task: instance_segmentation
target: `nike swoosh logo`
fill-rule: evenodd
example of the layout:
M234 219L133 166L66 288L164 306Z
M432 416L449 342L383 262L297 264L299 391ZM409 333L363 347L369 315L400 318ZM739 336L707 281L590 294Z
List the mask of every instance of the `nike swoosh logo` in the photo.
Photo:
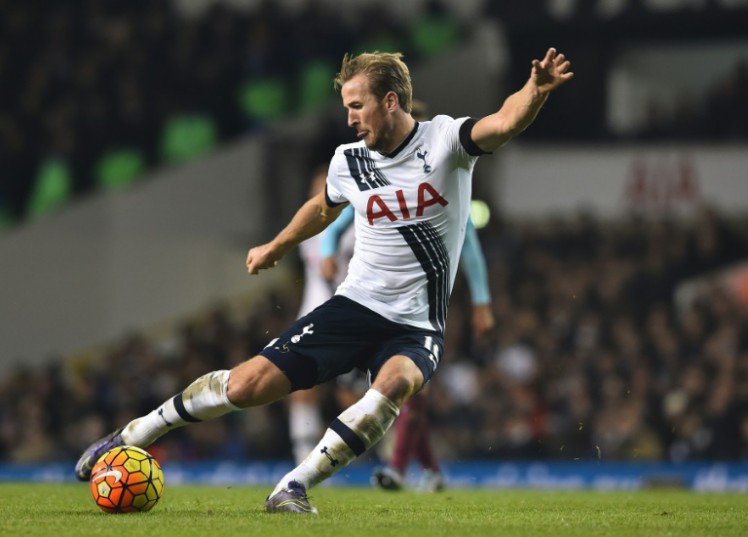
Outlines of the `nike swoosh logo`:
M99 481L104 478L108 476L113 475L115 478L114 484L118 483L122 478L123 475L121 471L117 470L112 470L105 472L101 473L97 473L93 478L94 480Z

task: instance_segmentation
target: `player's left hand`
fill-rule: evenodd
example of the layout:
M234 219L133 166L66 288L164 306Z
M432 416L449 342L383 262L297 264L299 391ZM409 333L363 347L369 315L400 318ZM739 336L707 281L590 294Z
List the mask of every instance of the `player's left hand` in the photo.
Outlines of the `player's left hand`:
M330 256L323 259L320 267L321 273L324 279L329 283L333 282L336 276L338 271L338 267L337 262L334 256Z
M531 79L535 84L541 94L545 94L550 93L573 77L574 73L569 71L570 63L563 54L557 52L555 48L549 48L543 60L532 60Z
M250 249L247 254L246 263L247 270L249 274L257 274L261 270L275 267L282 256L278 253L271 243L267 243Z

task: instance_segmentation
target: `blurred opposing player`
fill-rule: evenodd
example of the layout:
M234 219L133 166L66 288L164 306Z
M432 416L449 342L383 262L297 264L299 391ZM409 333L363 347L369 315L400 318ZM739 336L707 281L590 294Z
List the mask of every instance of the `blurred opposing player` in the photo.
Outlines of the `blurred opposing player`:
M242 408L268 404L301 389L307 389L356 369L367 370L373 382L363 397L337 417L304 461L281 478L264 503L268 512L317 513L306 492L338 471L378 442L393 423L404 403L423 388L437 369L442 353L448 301L454 281L469 216L473 169L478 157L501 147L531 124L551 93L573 77L567 59L551 47L542 59L532 61L529 79L522 88L507 98L497 112L478 120L440 115L425 123L417 123L411 115L412 90L409 70L399 53L368 53L344 58L335 82L359 142L339 146L330 162L325 191L306 202L273 241L250 249L245 264L250 275L274 267L291 248L324 230L350 202L355 211L355 248L345 281L338 288L334 297L291 325L257 355L231 369L208 373L146 415L90 445L76 462L75 475L88 481L93 463L107 450L124 443L144 448L174 428L217 417Z

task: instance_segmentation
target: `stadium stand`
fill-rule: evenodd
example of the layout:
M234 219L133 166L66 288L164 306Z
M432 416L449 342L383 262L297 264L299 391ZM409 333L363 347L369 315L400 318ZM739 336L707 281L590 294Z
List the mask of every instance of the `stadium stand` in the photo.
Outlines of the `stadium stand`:
M2 93L5 106L0 114L0 142L11 161L0 187L0 202L16 221L28 216L30 179L46 170L39 169L51 154L72 173L71 199L96 188L99 161L107 152L125 146L146 155L146 168L186 160L208 153L218 143L224 143L296 113L315 111L334 95L329 80L344 50L399 49L408 40L396 38L400 26L381 5L366 6L350 21L328 6L309 3L303 11L282 12L271 2L261 2L255 10L248 11L227 3L215 2L199 16L186 16L175 1L129 2L126 8L117 4L82 1L63 3L51 10L36 1L0 4L2 35L0 42L0 67L5 75ZM442 19L439 48L441 52L458 43L459 26ZM412 56L433 54L425 36L404 51ZM314 19L324 23L324 40L313 33ZM66 140L63 152L59 148L61 135Z
M416 16L403 20L397 16L396 2L367 3L354 16L323 3L299 3L304 9L284 12L271 2L260 2L252 11L231 3L215 2L198 16L187 17L177 9L178 3L163 0L154 2L128 2L128 7L79 1L39 10L39 2L2 2L3 37L0 46L4 78L4 108L0 116L0 139L10 165L0 193L4 208L17 220L25 217L30 178L35 176L60 128L70 133L69 148L63 156L74 171L74 195L93 189L95 164L110 148L139 145L148 166L158 165L158 138L172 116L210 115L217 125L216 140L224 143L247 133L258 125L317 107L332 93L324 91L322 80L339 60L341 50L403 50L412 61L441 54L475 31L479 22L493 19L506 30L513 58L532 57L538 36L563 43L589 75L565 98L562 109L594 111L574 121L552 122L563 130L538 129L527 134L538 139L552 137L591 141L622 139L606 122L604 89L610 76L611 58L619 47L653 40L687 44L698 39L737 40L746 20L745 8L704 7L702 11L670 6L670 12L638 6L638 2L622 2L615 8L593 10L591 3L525 2L520 5L490 2L470 17L454 17L459 2L426 2ZM623 139L743 140L747 137L745 95L748 83L745 57L735 59L732 70L721 73L708 88L676 94L667 104L652 98L646 120L624 134ZM314 34L312 21L324 21L324 41ZM524 78L525 65L514 65L512 79ZM586 46L593 37L598 46Z

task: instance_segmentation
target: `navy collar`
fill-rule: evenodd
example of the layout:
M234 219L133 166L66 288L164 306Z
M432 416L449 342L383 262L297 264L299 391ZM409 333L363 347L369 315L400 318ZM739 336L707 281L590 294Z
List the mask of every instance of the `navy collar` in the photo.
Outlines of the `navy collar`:
M417 131L419 126L419 122L415 121L414 127L407 137L403 141L396 149L391 152L387 154L381 154L387 158L394 158L408 145L415 135Z

